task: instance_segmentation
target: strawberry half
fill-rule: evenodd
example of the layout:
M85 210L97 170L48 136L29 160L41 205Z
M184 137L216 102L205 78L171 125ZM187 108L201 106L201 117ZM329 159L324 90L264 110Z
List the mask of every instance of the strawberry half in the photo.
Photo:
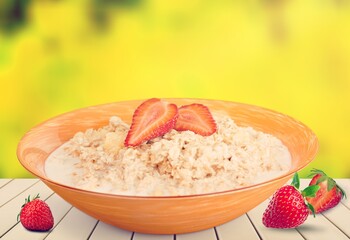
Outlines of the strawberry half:
M318 213L325 211L338 205L342 198L346 196L345 191L336 184L335 180L326 175L323 171L315 169L311 170L312 174L309 176L313 176L312 180L310 181L309 186L318 185L320 188L315 197L307 197L307 201L314 206L315 212Z
M132 122L130 129L125 140L125 146L137 146L144 142L149 140L163 135L172 129L175 125L178 115L178 110L176 105L161 100L156 98L152 98L142 103L135 111L133 115Z
M21 223L25 229L32 231L40 231L40 232L49 230L53 227L54 223L54 221L53 216L49 207L45 202L39 199L39 194L32 200L30 200L30 196L27 196L29 197L25 199L25 204L22 206L20 214L17 217L17 222L19 217L20 219Z
M282 187L275 192L268 206L263 215L262 223L267 227L274 228L295 228L304 223L309 215L309 210L313 211L313 206L306 202L304 197L309 196L314 196L320 187L316 185L307 187L301 193L298 189L300 184L297 172L294 177L291 185L287 185Z
M216 132L217 128L215 121L212 116L208 108L201 104L194 103L194 104L187 105L183 106L178 109L179 113L179 117L178 118L175 126L175 130L182 131L189 130L194 132L203 136L207 136L211 135Z

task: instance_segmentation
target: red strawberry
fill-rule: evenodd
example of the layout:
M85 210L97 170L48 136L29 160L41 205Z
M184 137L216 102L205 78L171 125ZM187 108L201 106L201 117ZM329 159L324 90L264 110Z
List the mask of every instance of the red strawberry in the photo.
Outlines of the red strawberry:
M320 186L320 190L317 193L315 197L308 197L307 200L310 204L312 204L314 208L316 213L320 213L336 206L340 202L343 197L346 197L344 190L339 187L334 180L328 176L321 170L313 169L311 176L313 176L312 180L310 181L309 186L316 185Z
M197 104L196 103L192 104L183 106L178 109L179 113L179 116L175 126L175 130L182 131L189 130L194 132L203 136L208 136L216 132L217 128L215 121L212 116L208 108L201 104Z
M20 217L20 220L23 226L27 229L31 231L46 231L50 230L53 226L54 225L54 221L53 216L49 207L45 202L39 199L39 193L31 202L30 197L29 195L27 199L25 199L25 204L22 206L21 211L17 218Z
M299 178L297 173L293 177L292 185L283 186L280 189L276 191L263 215L263 223L266 227L275 228L295 228L304 223L307 218L309 214L310 209L313 209L312 205L305 203L304 197L309 196L314 196L319 188L318 186L310 186L305 189L301 192L298 190L299 186Z
M163 135L172 129L175 125L178 115L177 105L169 103L156 98L152 98L142 103L135 111L133 117L131 126L129 131L125 140L125 146L137 146L144 142L149 140Z

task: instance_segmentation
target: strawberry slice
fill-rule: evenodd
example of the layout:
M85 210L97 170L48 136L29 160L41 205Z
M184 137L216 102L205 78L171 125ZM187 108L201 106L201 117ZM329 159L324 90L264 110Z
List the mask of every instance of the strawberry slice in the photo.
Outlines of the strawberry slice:
M124 144L126 146L137 146L144 142L149 140L163 135L172 129L175 125L178 115L178 110L176 105L161 100L157 98L152 98L142 103L135 111L132 119L132 123Z
M215 121L212 116L208 108L201 104L194 103L194 104L187 105L183 106L178 109L179 115L175 126L175 130L182 131L189 130L194 132L203 136L207 136L211 135L216 132L217 128Z
M346 196L345 191L336 184L335 180L326 175L326 173L320 170L314 169L313 168L311 176L313 176L312 180L310 181L309 186L317 185L320 186L320 190L317 193L315 197L307 197L307 201L314 206L315 213L319 213L325 211L338 205L342 198Z

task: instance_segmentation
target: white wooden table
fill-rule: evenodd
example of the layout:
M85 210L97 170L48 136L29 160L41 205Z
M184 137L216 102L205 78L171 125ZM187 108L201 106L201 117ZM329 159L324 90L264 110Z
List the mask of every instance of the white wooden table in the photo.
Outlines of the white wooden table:
M221 240L242 239L246 240L255 239L289 239L293 240L304 239L313 239L317 240L326 239L332 239L337 240L346 239L350 239L350 179L337 179L338 184L343 187L349 196L349 198L344 200L336 207L322 214L318 214L314 219L311 215L303 225L295 229L270 229L265 227L262 223L262 215L268 203L268 200L262 203L258 206L240 217L223 225L210 229L198 232L186 234L168 235L152 235L126 231L104 223L95 219L76 209L66 202L45 185L39 179L0 179L0 238L13 240L22 239L30 240L41 239L54 240L61 239L70 240L89 239L106 240L111 239L126 240ZM24 201L28 195L33 196L40 192L41 199L45 200L51 208L55 221L54 227L51 231L42 233L38 232L32 232L25 230L17 220L17 216ZM309 180L302 180L302 187L306 186Z

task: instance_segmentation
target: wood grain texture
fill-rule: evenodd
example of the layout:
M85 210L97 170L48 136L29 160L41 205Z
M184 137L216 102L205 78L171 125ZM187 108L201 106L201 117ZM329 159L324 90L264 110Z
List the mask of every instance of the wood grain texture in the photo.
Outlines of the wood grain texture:
M345 198L340 202L343 204L349 209L350 209L350 179L337 179L336 181L339 186L343 188L343 189L346 193L347 194L347 198Z
M155 235L149 234L135 233L132 240L173 240L174 238L174 236L172 235Z
M10 179L0 179L0 189L9 182L12 180Z
M350 239L333 224L321 214L317 214L315 218L311 216L306 220L304 224L299 227L298 226L298 230L303 237L307 239L336 239L343 240Z
M230 240L234 238L237 239L241 239L258 240L260 239L258 234L255 230L254 226L251 223L247 215L245 214L237 218L222 225L216 227L218 238L221 240Z
M54 229L46 233L31 232L24 229L21 224L15 221L5 227L7 227L0 236L4 240L23 239L37 240L46 239L92 239L145 240L149 239L156 240L185 240L189 239L212 240L251 239L276 240L285 239L306 239L310 240L329 239L349 239L348 232L348 224L350 220L350 209L346 207L343 200L341 204L330 210L318 215L314 219L311 215L306 223L296 229L272 229L264 227L261 220L263 212L268 204L268 200L263 202L246 214L220 226L216 226L216 234L214 228L202 231L187 234L167 235L158 235L135 233L121 229L94 219L71 206L56 194L50 194L53 192L41 182L38 182L26 190L10 200L0 207L0 227L4 227L3 223L14 220L18 209L22 203L22 197L33 191L39 191L43 198L50 206L55 219ZM346 179L335 180L345 189L350 188L350 180ZM308 184L309 179L303 179L301 182L302 188ZM15 179L19 182L27 180ZM38 180L33 179L35 183Z
M23 191L30 187L32 185L39 181L36 179L24 179L18 180L20 179L13 179L15 180L9 182L0 189L0 206L1 206L11 199L19 194Z
M88 239L91 233L97 222L97 220L89 216L75 208L72 208L67 214L57 227L55 227L46 239L48 240L65 239L83 240Z
M274 191L288 181L294 173L304 167L314 159L318 149L318 142L316 137L310 129L301 123L290 117L277 112L251 105L215 100L191 99L167 99L167 101L173 102L180 106L194 102L201 103L209 107L211 111L226 114L232 117L239 126L250 126L258 130L275 135L287 146L292 156L292 166L289 172L282 176L260 184L234 190L218 193L178 197L131 197L90 192L62 185L47 178L44 171L44 164L48 155L59 146L72 137L75 133L92 127L96 128L107 124L109 118L113 115L117 115L130 124L134 109L143 101L138 100L114 103L85 108L64 114L51 119L31 129L22 139L18 147L17 154L22 165L29 171L38 177L65 200L77 208L95 218L127 230L145 233L172 234L192 232L206 229L223 224L242 215L272 195Z
M209 240L216 239L216 235L214 229L206 229L208 230L204 230L197 232L190 233L184 234L180 234L176 235L176 240Z
M128 231L126 231L117 227L104 223L100 221L97 225L90 237L89 240L102 240L100 239L107 240L117 240L115 239L122 240L131 240L133 233Z
M349 226L350 214L349 208L348 210L343 204L339 204L338 206L323 213L322 214L327 220L333 224L343 233L350 239L350 230Z

